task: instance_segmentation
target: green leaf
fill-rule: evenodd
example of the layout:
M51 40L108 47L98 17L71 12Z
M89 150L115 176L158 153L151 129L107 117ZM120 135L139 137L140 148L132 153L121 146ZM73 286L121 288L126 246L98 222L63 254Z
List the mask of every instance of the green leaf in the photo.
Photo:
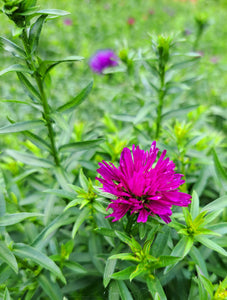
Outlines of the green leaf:
M200 254L200 250L194 246L191 249L190 254L189 254L194 262L199 266L202 271L204 275L208 277L208 275L207 266L205 261L201 253Z
M194 190L192 194L192 201L190 205L190 211L193 221L196 218L199 213L199 199L197 194L195 190Z
M224 169L220 162L216 153L214 149L212 149L213 158L214 162L215 169L217 174L217 176L223 186L223 188L224 188L226 192L227 190L227 174Z
M109 257L110 260L115 259L113 260L117 259L126 260L139 262L141 260L133 255L135 254L129 253L118 253L120 254L115 254Z
M0 128L0 134L4 134L11 133L20 132L30 130L39 127L44 126L44 122L41 120L33 120L31 121L27 121L14 123Z
M36 249L28 245L26 245L22 243L16 243L18 244L14 244L13 251L15 255L23 259L29 259L36 263L42 267L50 271L64 283L66 283L66 281L61 271L57 265L48 257L43 253Z
M48 297L48 299L55 300L62 300L63 298L63 296L61 290L57 284L55 281L55 283L53 282L48 278L45 275L41 274L40 276L39 274L38 280L39 284L42 288L45 293Z
M121 298L121 300L133 300L133 298L126 285L123 281L117 281L118 286Z
M197 265L196 268L196 269L199 276L199 278L206 291L209 293L211 297L213 296L213 292L214 288L210 280L203 275L202 274L200 269Z
M16 273L18 273L18 267L17 262L15 257L7 246L3 241L0 241L0 259L10 266L14 271Z
M157 264L157 268L160 268L165 267L169 265L173 265L174 263L174 265L180 260L182 259L180 257L170 256L160 256L158 259L157 263L155 263L155 267Z
M48 15L41 15L31 27L29 34L29 41L30 47L32 51L31 51L32 53L35 52L38 46L40 34L42 29L42 27L47 16Z
M83 200L84 199L75 199L71 201L70 201L66 207L64 208L64 212L68 210L70 208L77 206L79 203L80 205Z
M71 200L75 199L76 195L77 196L74 192L70 192L65 190L59 189L50 189L46 190L43 192L55 195L61 198L65 198Z
M38 217L43 216L43 214L37 213L29 213L23 212L25 213L8 214L3 215L5 216L0 217L0 226L8 226L16 224L24 220L25 219L32 217Z
M3 300L11 300L10 294L6 286L3 297Z
M44 10L40 10L36 11L36 14L45 14L50 15L61 16L65 16L71 14L68 12L63 10L55 9L42 9Z
M207 183L207 181L210 175L209 174L209 168L206 164L205 166L201 168L199 176L195 183L193 189L197 192L198 196L200 196L205 188Z
M117 237L122 241L130 246L130 248L135 248L135 246L131 238L124 233L123 233L119 231L115 231ZM137 247L138 245L138 250L141 250L141 247L138 243Z
M183 258L183 257L187 255L191 248L193 244L193 240L189 237L182 237L181 239L174 248L172 252L171 253L172 256L178 256Z
M6 68L1 71L0 72L0 76L1 76L7 73L12 72L19 72L28 73L32 74L33 72L25 66L23 65L17 64L13 64L15 65L12 65Z
M49 152L51 152L51 148L49 144L47 142L37 135L28 131L24 131L23 134L33 143L39 148L43 150L45 150Z
M0 270L0 283L1 285L6 283L7 279L13 275L13 272L11 268L7 264L3 263L2 265L1 263Z
M192 246L193 246L193 239L188 236L183 236L178 242L171 252L171 256L180 257L183 259L189 252L190 251ZM168 265L165 269L164 274L165 274L171 270L175 265L176 264L169 266Z
M227 222L222 222L215 224L211 224L207 226L207 228L218 233L224 235L222 234L227 234Z
M165 250L166 246L167 248L167 244L166 242L169 238L169 232L170 234L169 228L168 226L164 226L161 231L161 232L158 233L154 243L152 247L151 252L153 256L157 257L161 255L162 255Z
M42 62L40 66L40 70L43 75L43 78L56 66L61 63L67 62L82 61L84 58L80 56L70 56L60 60L46 60Z
M90 140L91 141L78 142L66 144L60 147L59 148L60 151L65 152L74 152L88 150L92 149L93 147L97 146L105 140L101 138L100 139Z
M66 267L74 272L74 273L79 274L85 274L87 273L87 269L83 267L83 266L76 262L72 261L65 261L64 263L64 267Z
M144 265L142 264L138 264L135 270L135 271L132 272L129 278L131 282L135 277L136 277L145 273L147 271L144 269Z
M54 164L50 161L46 159L39 158L30 154L24 153L18 151L12 150L6 150L6 153L12 157L16 160L18 160L26 164L39 167L49 168L53 168Z
M158 278L151 275L151 276L148 277L146 281L148 289L154 299L156 297L157 299L157 293L161 300L167 300L165 293L162 287L160 282L159 282Z
M25 58L26 58L26 54L24 50L20 47L11 41L3 37L0 37L0 46L13 55L22 58L20 57Z
M114 237L112 238L116 237L115 231L112 229L100 227L99 228L95 228L97 229L93 230L99 234L104 235L102 236Z
M50 235L56 230L60 227L64 225L70 224L74 221L73 220L77 219L77 216L76 216L72 218L69 217L69 213L68 211L63 213L57 217L47 226L43 229L37 237L36 236L33 242L32 241L32 246L37 247L39 247L42 242Z
M83 169L80 169L79 178L80 185L81 185L84 190L84 191L88 192L89 181L88 180L84 174L83 171Z
M119 290L118 285L116 281L112 281L109 286L108 300L120 300Z
M173 118L180 117L185 115L191 111L195 110L200 105L193 105L185 107L184 107L174 110L170 110L170 111L163 114L162 117L163 120L167 120L171 118Z
M117 260L110 260L108 259L106 263L106 264L103 277L103 284L105 288L107 287L111 279L111 277L115 269L116 264Z
M227 207L227 195L225 195L213 201L202 208L201 212L205 212L204 211L208 212L217 211L221 209L225 209L223 208Z
M197 241L209 248L225 256L227 256L227 251L218 245L218 244L204 236L200 236L200 235L195 237L196 241Z
M132 273L134 272L137 266L130 266L123 270L115 273L113 274L112 274L111 278L118 280L128 280L131 274Z
M70 101L57 108L57 111L60 112L69 112L73 110L83 102L87 97L91 90L93 85L93 81L91 81L81 92Z
M73 240L79 228L83 222L87 219L88 219L89 215L90 215L90 211L89 208L86 207L86 209L85 207L79 215L73 227L72 234L72 236Z
M17 75L25 91L29 96L32 100L38 100L39 102L41 101L41 97L39 93L34 87L23 73L19 72L17 72Z

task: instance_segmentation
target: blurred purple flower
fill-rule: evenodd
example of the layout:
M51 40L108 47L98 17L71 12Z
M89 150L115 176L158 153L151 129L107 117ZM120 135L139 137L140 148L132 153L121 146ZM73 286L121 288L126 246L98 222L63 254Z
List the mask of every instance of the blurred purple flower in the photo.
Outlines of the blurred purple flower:
M118 58L114 51L110 49L103 49L105 50L100 50L96 52L92 58L90 60L89 65L93 72L101 74L105 68L117 66L118 64Z
M72 20L68 18L65 18L67 19L63 19L65 20L63 21L66 26L71 26L72 24Z
M171 220L170 217L172 213L171 209L173 205L187 207L190 203L191 195L179 191L179 186L186 182L180 178L184 175L175 173L175 164L168 158L164 159L167 150L163 151L155 166L154 164L159 150L156 146L155 140L151 146L150 151L144 151L134 145L132 147L132 154L129 148L124 148L121 154L119 167L114 166L114 164L105 162L99 163L100 168L97 171L103 178L97 178L103 185L102 190L115 196L117 199L112 199L107 209L112 208L114 212L106 217L114 217L113 222L119 220L128 212L138 214L137 222L146 222L150 214L152 216L157 215L168 224Z
M219 60L219 57L215 56L212 56L210 59L210 60L213 64L217 64Z
M135 21L136 20L132 17L129 17L127 21L127 24L131 26L134 25Z

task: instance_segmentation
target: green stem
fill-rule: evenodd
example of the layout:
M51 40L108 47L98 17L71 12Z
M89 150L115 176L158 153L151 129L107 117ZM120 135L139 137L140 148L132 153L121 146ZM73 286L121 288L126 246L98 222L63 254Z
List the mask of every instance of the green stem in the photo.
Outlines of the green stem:
M137 215L133 213L134 214L132 214L128 216L128 220L125 231L126 231L127 234L130 235L132 227L134 223L137 216Z
M157 113L156 128L156 134L155 136L156 140L158 139L160 134L160 130L162 119L162 111L165 94L165 66L162 66L162 67L159 74L160 74L160 87L158 95L158 99L159 101L157 109Z
M60 162L56 146L54 132L52 125L52 122L50 116L50 110L45 92L44 90L43 83L41 76L34 64L33 60L31 56L31 52L26 30L24 29L21 36L23 43L27 56L26 62L29 68L34 72L33 76L37 84L39 90L41 101L43 108L43 117L46 122L47 127L48 131L48 135L50 140L51 153L54 159L56 166L60 166Z

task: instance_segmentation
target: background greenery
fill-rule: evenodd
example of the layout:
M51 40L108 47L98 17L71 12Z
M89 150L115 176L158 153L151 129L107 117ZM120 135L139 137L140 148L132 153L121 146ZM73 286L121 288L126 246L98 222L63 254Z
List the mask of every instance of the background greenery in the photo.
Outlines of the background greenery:
M109 201L92 186L98 184L95 180L98 163L103 160L117 162L124 146L130 147L134 143L147 150L155 138L158 99L153 85L157 85L157 79L147 64L155 56L151 46L151 38L162 34L171 35L178 41L171 51L171 63L174 67L169 92L165 98L162 127L158 145L161 150L167 149L167 154L176 163L177 171L185 174L186 184L181 189L194 195L192 213L212 203L218 198L219 202L211 208L207 228L223 235L210 239L223 248L227 247L226 175L227 161L227 105L226 74L227 64L226 23L227 5L225 0L171 1L102 1L47 1L41 0L37 3L42 9L55 8L66 10L72 14L59 18L47 20L43 28L39 46L39 56L43 59L58 59L73 55L84 56L84 60L59 65L50 72L51 76L46 82L49 104L53 111L74 97L93 80L93 87L86 99L75 111L68 114L53 113L53 123L63 168L47 168L43 159L50 159L48 152L29 136L20 132L1 135L0 220L1 251L0 264L0 299L7 299L85 299L166 299L164 295L154 296L152 286L147 286L143 277L129 281L129 274L123 278L111 274L134 265L124 261L112 262L107 258L115 253L115 248L121 252L130 252L129 246L119 243L119 236L113 235L114 230L124 231L125 220L113 224L103 218ZM168 299L226 299L226 276L227 260L224 252L212 244L206 245L195 239L193 248L180 250L178 254L182 259L166 276L162 270L155 273L160 280ZM15 73L10 72L0 77L0 108L1 112L0 127L16 122L33 120L40 117L40 111L32 106L4 101L8 99L24 101L28 99ZM189 224L185 210L183 218L182 209L174 209L175 222L161 227L157 219L151 219L145 227L135 228L135 237L140 243L149 238L155 239L151 249L152 256L177 254L174 248L181 239L177 222ZM105 75L92 74L88 64L90 58L98 49L112 48L122 60L119 67ZM1 13L0 21L1 35L20 44L13 23ZM19 61L0 49L1 70ZM61 152L59 147L66 143L75 143L95 140L94 144L83 144L83 148L78 144ZM197 20L205 20L205 28L195 45L198 29ZM46 127L31 131L47 141ZM20 153L33 155L29 161L27 156L23 158ZM108 235L104 234L99 228L108 228ZM192 51L198 52L198 58L190 56ZM134 24L128 25L128 18L134 18ZM66 25L68 18L73 24ZM66 205L73 206L65 211ZM83 207L75 207L79 202ZM52 265L48 258L57 264ZM92 179L89 184L86 178ZM127 244L121 236L121 241Z

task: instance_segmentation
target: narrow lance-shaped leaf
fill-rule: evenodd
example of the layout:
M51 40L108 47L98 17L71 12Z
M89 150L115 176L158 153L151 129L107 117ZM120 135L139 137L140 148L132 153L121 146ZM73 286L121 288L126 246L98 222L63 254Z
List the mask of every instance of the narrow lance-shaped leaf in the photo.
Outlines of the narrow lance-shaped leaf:
M47 16L48 15L41 15L32 26L30 31L29 34L29 42L31 49L32 53L35 52L38 46L40 34L42 29L42 27Z
M220 162L218 157L214 149L212 149L213 156L215 169L217 174L218 178L223 186L223 188L224 188L226 192L227 190L227 174L224 169Z
M70 56L63 59L57 60L47 60L43 61L41 65L40 64L40 69L45 71L40 72L43 74L43 78L45 78L48 73L56 66L61 63L67 62L82 61L84 58L80 56Z
M193 191L192 196L192 201L190 207L190 211L193 221L196 218L199 213L199 199L197 194L196 191Z
M202 244L211 249L225 256L227 256L227 251L220 246L218 244L204 236L196 236L195 239Z
M15 255L23 259L30 259L37 264L53 273L53 274L59 278L60 278L63 283L67 283L61 271L57 265L47 256L43 253L36 249L28 245L26 245L22 243L17 243L19 244L14 244L14 248L13 251Z
M55 165L52 162L46 159L43 159L30 154L24 153L18 151L12 150L6 150L6 153L12 157L16 160L18 160L26 164L34 166L47 168L51 168Z
M26 54L24 50L16 44L9 40L3 37L0 37L0 46L13 55L21 58L26 58Z
M69 112L73 110L84 101L90 92L92 88L93 84L93 81L92 81L76 96L70 101L59 107L57 109L58 112Z
M12 298L11 299L10 294L6 286L3 297L3 300L11 300Z
M134 278L147 272L146 271L144 268L144 265L142 264L138 264L135 271L131 273L130 278L129 278L131 282L133 279Z
M208 212L217 211L221 209L224 209L227 205L227 196L225 195L211 202L202 208L201 212L205 212L204 211Z
M24 131L23 134L33 143L38 147L41 149L45 150L49 152L51 152L51 148L49 144L47 142L37 135L32 133L28 131Z
M183 236L178 242L171 252L171 256L180 257L183 259L183 257L184 257L188 254L191 249L193 245L193 239L188 236ZM172 266L167 266L164 272L164 274L170 271L175 265L175 264L170 265Z
M214 289L212 284L211 281L202 274L200 269L197 265L196 268L196 269L199 276L199 278L206 291L209 293L212 298L213 295L213 291Z
M72 234L72 238L74 238L79 228L83 222L87 219L88 219L88 218L90 214L90 210L86 207L87 208L84 208L82 212L79 215L73 227Z
M148 289L152 296L153 297L155 298L157 294L159 295L160 299L165 300L167 300L165 293L162 287L160 282L157 277L149 276L148 276L146 281Z
M123 281L117 281L118 286L121 298L121 300L133 300L133 298L126 285Z
M39 284L45 293L48 297L48 299L55 300L60 300L64 299L62 295L62 294L61 290L57 284L57 282L54 283L48 279L45 275L41 274L40 276L39 274L38 280Z
M117 259L126 260L139 262L141 260L135 256L131 253L118 253L120 254L115 254L109 257L110 260L115 259L113 260Z
M39 93L33 86L24 74L20 72L17 72L17 75L23 87L24 87L25 91L33 101L36 100L41 101L41 97Z
M10 250L3 241L0 241L0 259L7 264L13 269L15 273L18 273L18 267L16 259L12 252Z
M32 74L32 71L25 66L20 64L15 64L13 65L12 65L6 68L1 71L0 72L0 76L1 76L7 73L12 72L19 72L28 73Z
M27 121L14 123L0 128L0 134L4 134L11 133L20 132L29 130L42 126L44 126L44 122L41 120L33 120L31 121Z
M29 213L23 212L25 213L8 214L3 215L5 216L0 217L0 226L8 226L16 224L24 220L25 219L32 217L39 217L44 215L37 213Z
M128 280L130 277L131 273L133 273L136 269L137 266L132 266L128 267L121 271L117 272L113 274L112 274L111 278L118 280Z
M172 118L175 118L186 114L190 112L191 111L195 110L199 105L190 105L192 106L183 107L179 109L173 110L167 112L162 115L162 119L165 120Z
M107 286L109 283L111 279L111 277L115 269L116 264L117 260L107 260L104 272L103 279L103 283L104 287L108 287Z
M64 16L70 14L69 12L63 10L55 9L42 9L44 10L40 10L36 11L36 14L44 14L51 15L60 16Z
M98 139L87 141L71 143L63 145L60 147L59 148L60 151L65 152L75 152L80 151L89 150L103 142L104 140L105 139L101 138L99 139Z

